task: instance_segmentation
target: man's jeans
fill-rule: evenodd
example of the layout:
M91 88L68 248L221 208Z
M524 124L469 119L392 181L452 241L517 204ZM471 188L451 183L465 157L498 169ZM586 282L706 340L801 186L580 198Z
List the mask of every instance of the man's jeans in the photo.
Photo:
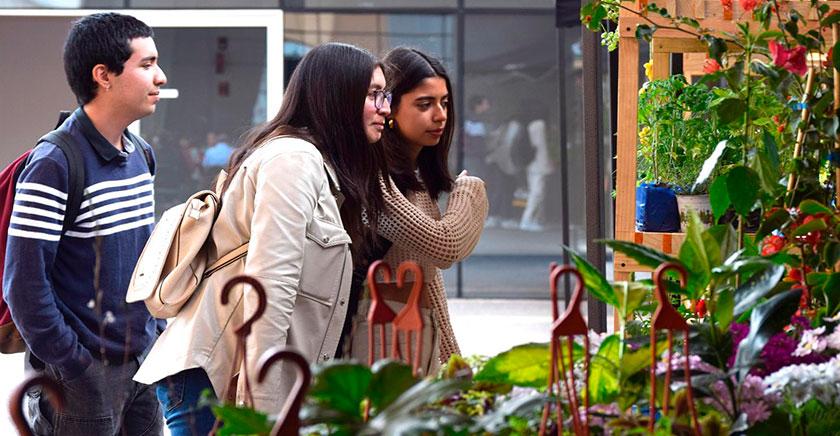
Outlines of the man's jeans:
M205 371L201 368L194 368L179 372L160 381L156 386L157 396L163 408L167 426L172 436L203 436L209 434L215 425L215 417L208 406L200 405L200 399L204 391L208 390L211 394L210 399L215 399L212 385Z
M63 389L65 398L64 408L60 413L54 410L39 387L28 392L27 406L35 435L58 435L62 436L159 435L163 434L162 412L154 391L154 387L135 382L131 379L139 368L140 358L133 358L128 363L108 365L97 359L80 376L70 380L63 380L55 367L47 364L44 373L57 380Z

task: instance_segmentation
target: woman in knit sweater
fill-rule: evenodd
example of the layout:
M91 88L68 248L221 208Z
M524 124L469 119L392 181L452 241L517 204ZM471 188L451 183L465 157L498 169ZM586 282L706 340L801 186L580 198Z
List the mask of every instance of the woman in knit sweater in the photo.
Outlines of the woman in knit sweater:
M379 222L380 246L387 248L383 259L394 268L406 259L418 262L424 271L421 311L424 319L422 369L423 374L432 374L454 354L461 354L450 321L441 270L467 257L478 243L487 213L488 203L483 180L463 172L454 180L448 170L448 157L455 123L450 80L441 62L415 49L396 48L386 56L385 62L392 71L388 81L392 89L392 113L383 136L390 176L390 189L382 182L385 211ZM368 346L366 316L370 300L362 300L358 308L351 352L356 359L366 360ZM383 284L378 289L391 308L397 313L407 300L410 287L396 289L393 285ZM448 204L443 214L438 206L438 198L448 192Z

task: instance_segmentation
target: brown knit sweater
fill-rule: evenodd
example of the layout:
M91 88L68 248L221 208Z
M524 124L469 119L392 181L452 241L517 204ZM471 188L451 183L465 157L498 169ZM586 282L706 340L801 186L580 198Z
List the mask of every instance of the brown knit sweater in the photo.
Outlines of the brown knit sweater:
M436 202L432 200L426 191L412 192L404 197L389 178L392 190L385 189L385 182L381 180L387 210L379 222L379 234L394 243L383 259L394 267L407 260L417 261L424 271L424 292L428 294L440 340L440 363L446 363L452 354L461 354L451 325L443 279L440 271L467 257L478 243L488 211L488 202L483 180L472 176L461 176L456 179L454 187L449 196L447 208L443 216Z

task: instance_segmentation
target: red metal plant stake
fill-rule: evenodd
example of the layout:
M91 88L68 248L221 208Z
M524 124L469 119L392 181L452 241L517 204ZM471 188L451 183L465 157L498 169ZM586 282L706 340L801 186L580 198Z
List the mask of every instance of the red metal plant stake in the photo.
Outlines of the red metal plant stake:
M656 331L661 330L667 330L668 355L664 386L663 403L662 407L664 416L668 414L670 398L670 388L673 353L673 331L678 330L684 332L684 342L683 346L685 378L689 409L691 413L694 433L698 436L701 434L692 392L689 350L689 328L687 323L671 304L668 295L664 275L667 270L672 269L677 271L680 277L680 284L683 289L686 285L687 272L683 266L672 262L667 262L659 266L654 273L655 292L658 306L651 320L650 340L651 356L651 365L650 374L651 392L649 404L649 420L648 431L653 432L655 423L656 405L656 362L657 358L656 341Z
M415 375L419 374L419 368L422 351L422 336L423 322L420 307L420 300L423 284L423 275L421 267L413 261L405 261L400 264L397 271L397 287L402 288L406 282L405 278L409 271L413 273L414 280L408 300L406 304L393 320L392 339L392 358L402 360L402 352L399 343L399 335L402 331L405 336L406 352L406 363L411 364ZM412 332L416 341L414 354L412 359Z
M385 282L391 282L391 269L389 265L381 260L377 260L370 265L367 275L367 281L370 294L371 304L367 315L368 325L368 366L372 366L375 361L375 347L374 334L375 326L380 325L380 358L384 358L387 356L386 349L386 325L393 322L396 315L393 311L383 300L380 296L377 286L376 275L377 271L381 270Z
M23 410L23 405L22 403L27 392L34 387L40 386L49 393L48 398L53 408L60 413L63 410L65 401L63 391L61 387L55 380L48 376L43 374L36 374L24 380L16 389L11 396L9 402L9 411L19 435L24 436L29 436L34 435L27 422Z
M253 406L254 403L247 371L247 354L245 348L247 338L251 332L252 325L264 314L267 303L266 293L263 287L258 280L250 276L244 275L240 275L232 278L226 283L221 293L221 301L222 305L227 305L230 299L230 294L234 286L241 284L247 284L252 287L258 298L258 304L256 309L249 319L244 322L234 330L237 336L237 341L235 357L242 356L241 366L245 384L246 396L246 405ZM234 365L229 380L233 379L237 369ZM229 396L226 391L225 399Z
M271 366L278 361L287 360L296 366L296 380L283 406L271 433L272 436L298 435L300 433L301 423L299 415L302 403L311 381L311 372L308 363L304 357L289 347L274 347L266 351L257 364L258 372L257 382L262 383L266 377Z
M551 360L548 389L549 397L553 392L555 384L559 383L557 366L559 362L563 383L568 394L574 432L578 435L589 435L589 366L590 362L589 351L588 326L581 313L580 308L584 290L584 283L581 274L573 267L566 265L558 267L553 263L550 267L550 280L553 322L551 332L551 342L550 346ZM575 335L582 335L584 343L584 408L585 422L581 420L573 367L573 347ZM561 276L568 273L576 276L576 287L570 303L563 315L559 317L557 289L557 284ZM557 386L557 431L562 434L562 405L560 399L561 386ZM540 435L546 435L551 404L547 403L544 409L540 427ZM562 337L566 338L566 345L570 364L569 373L566 372L562 349Z

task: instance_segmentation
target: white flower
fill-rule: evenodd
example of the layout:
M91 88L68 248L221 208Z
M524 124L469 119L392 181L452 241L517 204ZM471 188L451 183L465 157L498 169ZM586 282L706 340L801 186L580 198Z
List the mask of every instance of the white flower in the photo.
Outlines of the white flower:
M796 350L792 354L795 356L805 356L814 352L818 353L824 351L827 345L826 339L820 336L825 332L825 325L816 329L808 330L804 331Z
M835 327L834 331L829 335L825 337L827 347L836 350L840 350L840 328Z
M780 395L787 398L798 407L812 399L816 399L828 406L835 404L840 405L840 356L836 356L827 362L819 364L797 365L790 365L779 370L764 379L765 395Z

